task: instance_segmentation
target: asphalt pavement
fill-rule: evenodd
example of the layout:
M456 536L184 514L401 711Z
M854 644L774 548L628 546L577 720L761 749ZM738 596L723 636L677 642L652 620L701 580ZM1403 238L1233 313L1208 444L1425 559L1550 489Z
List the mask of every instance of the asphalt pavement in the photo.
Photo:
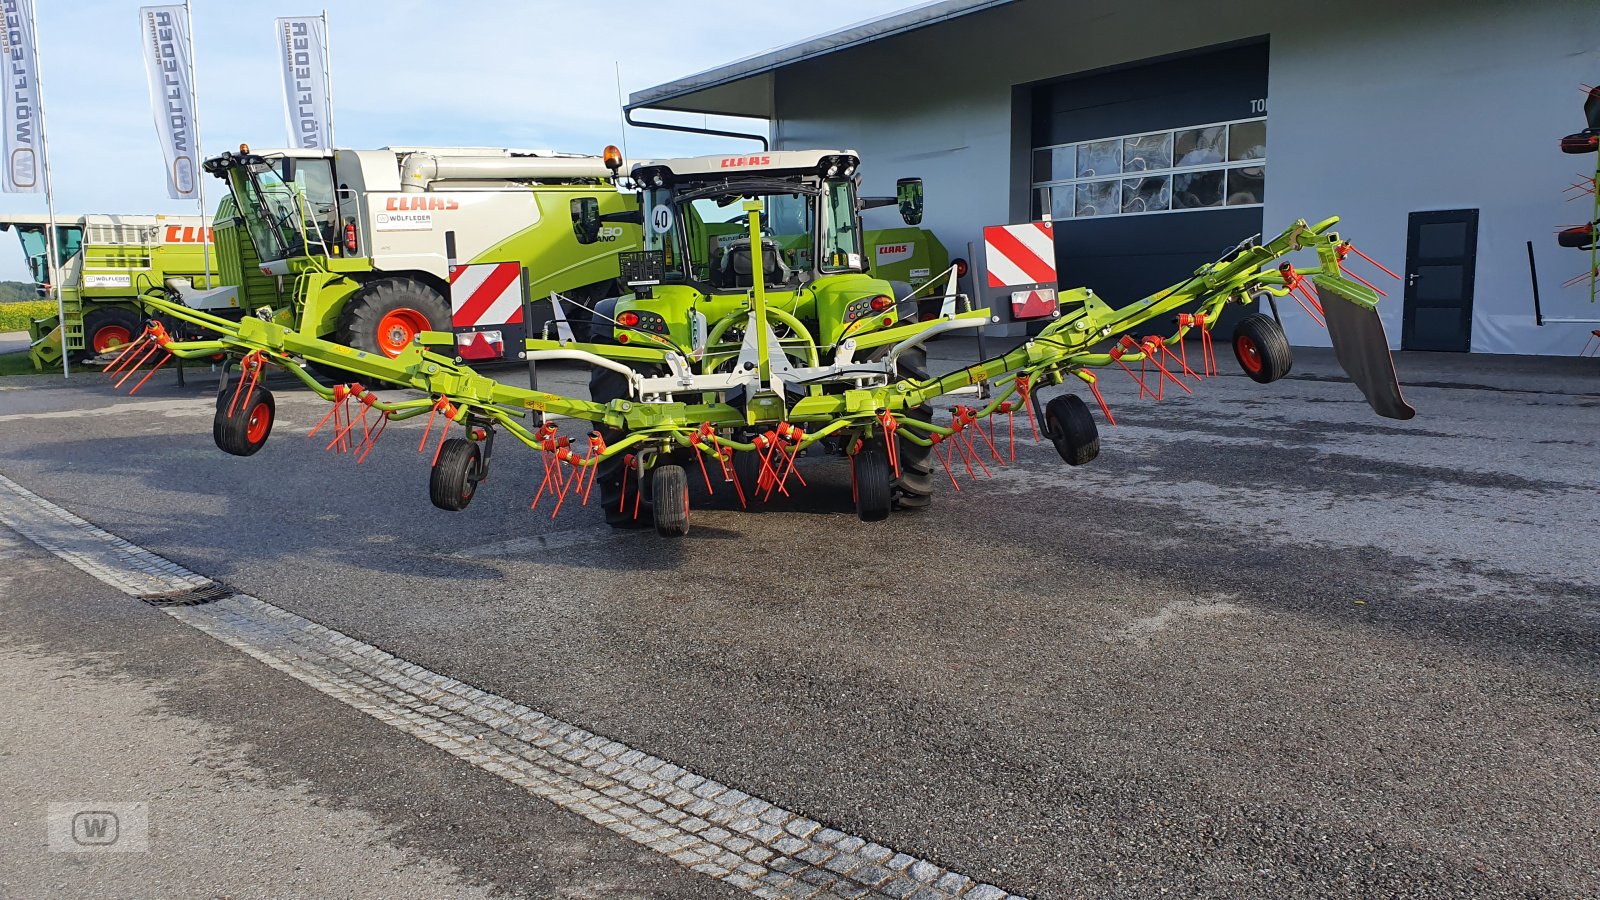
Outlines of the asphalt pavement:
M1402 354L1398 364L1416 420L1378 420L1324 352L1302 351L1290 378L1266 387L1227 373L1152 404L1117 370L1101 380L1119 426L1103 426L1100 459L1071 470L1048 447L1019 439L1016 464L954 492L945 480L932 509L868 526L849 513L848 469L832 459L803 462L810 486L777 510L697 509L687 539L608 531L594 508L530 513L539 462L505 443L471 508L452 515L428 504L419 423L395 426L362 466L304 438L327 405L284 385L273 440L248 460L220 454L209 435L214 379L192 370L185 388L160 375L133 399L115 395L98 378L10 378L0 384L0 473L104 528L196 571L419 664L702 772L832 826L1031 896L1589 895L1600 882L1599 730L1600 496L1596 483L1600 372L1591 362ZM0 667L36 682L109 681L145 699L70 695L73 704L148 705L203 746L227 745L266 795L339 808L338 834L369 833L371 872L404 858L409 881L370 893L449 893L458 885L530 896L722 896L728 890L363 718L125 597L118 600L34 550L33 567L3 590ZM65 878L21 830L60 784L22 781L8 879ZM265 801L220 790L182 802L204 808ZM50 744L40 727L7 734L28 753ZM160 792L131 777L102 783L130 796ZM541 387L582 384L575 369L542 374ZM950 368L970 343L938 344Z

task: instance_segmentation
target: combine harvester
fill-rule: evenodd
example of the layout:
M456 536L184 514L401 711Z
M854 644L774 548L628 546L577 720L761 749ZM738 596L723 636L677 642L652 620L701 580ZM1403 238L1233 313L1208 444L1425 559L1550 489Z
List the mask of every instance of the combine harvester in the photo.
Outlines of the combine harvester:
M865 270L860 212L879 205L897 205L908 226L921 221L922 182L903 178L893 199L857 197L853 151L813 150L644 162L630 169L639 208L607 213L595 197L573 197L568 229L587 246L616 224L644 224L644 250L618 254L622 279L632 292L595 305L585 340L571 326L562 297L552 296L554 338L527 337L517 345L529 360L573 359L592 367L591 398L581 399L503 383L458 362L454 348L485 338L481 328L425 332L395 355L356 351L259 318L229 322L151 296L150 307L221 336L212 341L177 341L158 322L109 369L120 384L140 385L167 359L225 354L238 361L239 376L219 386L213 439L224 452L248 457L271 435L275 404L260 378L267 367L281 367L334 406L317 427L330 449L368 455L389 421L427 416L419 450L431 461L430 496L440 509L463 510L487 474L496 437L501 432L541 454L545 466L532 505L571 509L597 498L614 527L649 526L666 536L688 532L690 478L735 493L743 506L763 502L805 484L799 454L831 453L849 458L855 507L863 521L884 520L893 508L926 506L938 471L953 484L1012 459L1019 430L1045 435L1067 463L1081 466L1099 453L1098 428L1086 402L1070 391L1042 402L1042 390L1069 385L1087 389L1110 421L1093 369L1116 365L1156 398L1217 370L1209 334L1225 305L1291 296L1329 328L1338 358L1378 414L1403 420L1414 414L1402 399L1376 306L1381 292L1343 266L1355 249L1331 230L1336 221L1298 222L1265 243L1245 242L1187 280L1126 307L1113 308L1085 287L1060 292L1054 316L1038 334L1006 354L936 376L927 372L924 342L942 333L983 327L992 317L956 292L955 265L904 297ZM1251 379L1268 384L1290 371L1290 348L1273 316L1244 318L1233 335L1234 353ZM239 154L207 165L227 178L244 210L264 205L252 158ZM935 412L932 400L992 384L980 405ZM307 365L343 369L364 381L327 387L312 377ZM386 402L369 385L407 385L429 396ZM544 414L594 423L569 435ZM1134 333L1155 322L1175 322L1170 336ZM1301 250L1315 254L1315 264L1301 269L1284 258ZM1192 331L1201 337L1193 368L1183 338ZM932 297L936 314L901 317ZM621 156L609 147L604 159L620 175Z
M197 292L191 286L204 283L204 235L199 216L89 214L57 217L58 261L65 321L55 314L30 323L30 347L35 368L59 366L63 351L79 362L120 348L142 332L146 318L137 301L141 293L170 284L180 285L188 300ZM44 215L0 214L0 230L15 230L40 297L48 296L50 275L47 234L49 217ZM228 298L193 298L190 306L223 315L229 308ZM224 200L218 216L226 216L232 200Z

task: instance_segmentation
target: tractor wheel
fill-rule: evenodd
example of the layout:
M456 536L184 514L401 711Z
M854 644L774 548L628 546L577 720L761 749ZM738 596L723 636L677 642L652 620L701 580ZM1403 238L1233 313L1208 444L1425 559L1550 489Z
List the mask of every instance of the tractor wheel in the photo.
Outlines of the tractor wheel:
M1049 437L1063 460L1070 465L1076 466L1085 464L1096 458L1100 450L1097 426L1087 406L1081 398L1073 394L1064 394L1051 400L1046 407L1046 424Z
M143 333L145 325L139 314L127 309L116 307L93 308L83 318L85 348L79 352L77 361L89 360L106 353L116 352Z
M1254 381L1264 384L1271 383L1289 374L1292 364L1292 352L1281 327L1272 317L1256 314L1241 319L1235 328L1233 339L1233 350L1244 372Z
M446 511L459 511L465 509L473 498L481 473L481 454L477 443L466 438L457 437L446 440L430 473L429 493L433 505Z
M617 455L600 462L594 476L599 488L601 507L607 524L617 529L631 529L648 527L652 519L648 498L640 496L640 472L626 470L623 456ZM593 402L606 403L629 396L627 378L607 368L593 367L590 373L590 395ZM599 314L592 319L589 339L593 344L614 344L613 326L607 317L614 314L616 299L607 299L596 305ZM596 425L607 445L620 441L626 434L624 430Z
M260 450L270 435L275 417L275 400L270 390L256 386L235 405L231 391L218 396L214 418L213 437L218 448L229 454L242 457L250 456Z
M340 315L336 335L339 342L356 349L393 358L412 343L417 334L426 330L449 331L451 323L450 305L437 290L420 280L403 277L392 277L369 282L348 298Z
M894 508L904 510L926 508L931 505L934 482L933 478L935 463L933 446L924 446L897 436L897 449L900 475L892 481L892 497ZM914 347L898 357L898 370L901 378L924 380L929 377L926 347ZM924 422L933 422L933 407L925 404L917 408L905 410L902 416Z
M689 505L687 473L682 466L674 464L659 466L651 473L654 527L658 535L665 537L676 537L686 535L689 529Z
M862 521L871 522L882 521L889 516L892 504L891 473L887 455L881 448L874 446L860 450L852 459L856 511Z

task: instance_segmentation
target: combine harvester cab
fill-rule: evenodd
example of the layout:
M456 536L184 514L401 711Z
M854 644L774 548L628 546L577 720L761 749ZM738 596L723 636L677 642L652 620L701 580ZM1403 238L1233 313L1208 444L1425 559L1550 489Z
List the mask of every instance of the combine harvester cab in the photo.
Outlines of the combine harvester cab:
M254 273L275 282L287 302L273 311L275 320L308 337L325 338L364 352L395 357L424 332L451 330L450 286L461 266L485 259L520 263L536 296L557 290L589 304L616 292L616 252L637 245L637 226L613 225L590 248L577 243L567 218L570 202L587 197L609 214L629 208L634 200L606 182L610 172L598 157L490 148L388 148L372 151L269 150L256 153L245 148L207 160L205 169L228 184ZM548 320L548 305L534 312Z
M428 416L419 451L431 461L430 498L440 509L463 510L486 475L496 434L504 434L542 454L543 479L531 489L534 508L571 509L598 498L609 524L680 536L689 529L690 479L752 506L805 488L801 454L835 454L848 458L855 511L866 522L929 504L936 481L976 478L1014 460L1018 434L1047 438L1068 465L1087 464L1099 451L1098 425L1088 403L1070 389L1046 400L1041 394L1058 386L1086 390L1113 424L1093 370L1114 365L1131 374L1155 400L1217 372L1210 332L1227 304L1290 297L1329 328L1338 357L1379 415L1409 419L1376 310L1382 291L1346 266L1371 260L1331 230L1338 220L1295 223L1267 242L1246 241L1181 283L1117 309L1084 287L1060 291L1040 332L1005 354L938 375L927 372L924 343L941 333L982 327L993 319L958 292L955 264L904 296L870 272L860 219L863 209L894 204L909 227L919 224L924 200L919 179L901 179L894 197L862 198L854 190L859 158L851 151L816 150L643 162L626 178L638 202L608 213L597 194L572 196L565 227L580 245L593 248L612 227L643 226L643 248L615 254L627 293L595 306L591 322L575 327L562 297L550 295L554 335L523 340L524 358L579 360L592 368L590 399L563 396L485 378L452 355L463 333L426 331L395 356L361 353L256 317L230 323L157 300L160 310L222 335L216 341L176 342L156 323L113 369L121 384L167 359L223 352L240 358L241 378L221 388L213 433L220 448L240 456L255 453L270 434L273 400L259 381L264 368L279 365L335 405L315 431L327 435L327 448L366 457L390 420ZM1268 384L1289 372L1289 347L1273 316L1245 317L1233 335L1234 354L1252 380ZM414 400L385 401L359 381L326 388L305 371L306 364L342 369L370 383L398 383L429 394ZM935 410L933 400L981 387L981 405ZM586 432L565 434L546 414L593 423ZM620 182L621 155L609 147L604 159ZM1145 326L1176 321L1173 334L1148 334ZM1199 335L1197 360L1183 342L1189 333ZM1315 260L1301 269L1287 257L1307 254Z

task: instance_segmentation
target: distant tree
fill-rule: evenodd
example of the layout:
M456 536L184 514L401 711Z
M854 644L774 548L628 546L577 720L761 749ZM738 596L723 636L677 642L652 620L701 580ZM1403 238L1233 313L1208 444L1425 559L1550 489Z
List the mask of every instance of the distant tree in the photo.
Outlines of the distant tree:
M27 301L38 299L37 287L33 282L13 281L0 281L0 303L9 303Z

